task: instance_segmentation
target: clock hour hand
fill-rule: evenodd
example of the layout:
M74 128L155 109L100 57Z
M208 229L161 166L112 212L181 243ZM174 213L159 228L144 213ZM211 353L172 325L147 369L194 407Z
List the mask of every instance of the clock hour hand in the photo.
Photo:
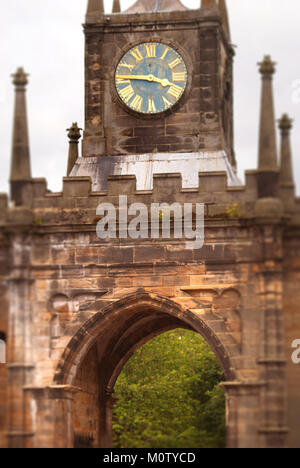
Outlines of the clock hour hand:
M170 86L174 85L167 79L160 79L156 77L152 77L155 79L153 81L160 83L163 87Z
M159 83L164 87L174 85L167 79L161 79L150 74L151 75L116 75L116 78L119 79L125 79L125 80L129 79L147 81L151 82L155 82Z

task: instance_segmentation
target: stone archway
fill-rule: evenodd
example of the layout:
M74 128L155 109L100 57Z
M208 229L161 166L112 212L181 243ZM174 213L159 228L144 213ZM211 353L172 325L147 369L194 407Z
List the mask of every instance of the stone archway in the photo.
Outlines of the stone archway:
M180 324L181 328L191 329L201 334L211 347L217 356L223 369L226 380L235 380L235 372L227 348L221 341L213 329L209 327L202 318L190 310L167 298L143 291L123 298L115 302L96 314L81 327L68 344L57 366L54 378L55 385L74 385L76 370L90 349L101 335L106 335L106 339L120 338L124 332L140 322L140 329L144 331L144 337L139 336L139 340L134 339L135 343L126 351L129 352L132 348L132 353L150 337L168 330L174 328ZM150 334L140 321L145 320L147 316L153 327ZM232 339L231 347L237 354L237 347ZM162 327L162 315L167 321L168 325L164 322ZM118 326L114 328L117 322Z
M57 366L54 382L56 387L72 388L76 393L76 387L82 390L78 393L87 400L78 403L78 395L74 396L73 416L78 417L78 406L95 405L95 401L99 401L99 408L91 407L90 411L95 413L99 410L99 424L95 420L94 436L89 432L89 428L85 426L82 436L86 439L91 440L96 437L95 446L106 447L112 447L112 414L113 400L112 393L115 382L120 372L127 361L136 350L146 342L155 336L175 328L183 328L200 333L215 353L223 369L226 381L231 382L235 380L235 374L229 353L217 334L205 322L202 318L195 313L166 298L141 291L113 303L87 321L74 336L65 350ZM85 393L83 388L87 379L90 379L89 392ZM228 427L231 414L227 411ZM93 372L100 377L92 379ZM91 387L95 393L91 397ZM72 446L73 442L69 441L67 445ZM238 349L232 345L231 349ZM99 399L95 396L99 392ZM65 432L70 434L70 429ZM97 363L96 367L92 363Z

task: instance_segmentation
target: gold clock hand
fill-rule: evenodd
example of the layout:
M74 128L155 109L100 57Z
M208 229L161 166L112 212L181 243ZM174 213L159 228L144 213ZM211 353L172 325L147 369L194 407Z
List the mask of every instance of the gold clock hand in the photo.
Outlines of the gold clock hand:
M116 75L116 78L119 79L130 79L137 80L150 81L154 81L150 79L149 78L150 75Z
M174 85L167 79L161 79L152 75L117 75L116 78L119 79L130 79L147 81L151 82L155 82L159 83L164 87Z
M170 86L171 86L173 85L174 84L168 81L170 80L166 79L161 79L152 75L150 75L153 81L156 82L160 83L163 87Z

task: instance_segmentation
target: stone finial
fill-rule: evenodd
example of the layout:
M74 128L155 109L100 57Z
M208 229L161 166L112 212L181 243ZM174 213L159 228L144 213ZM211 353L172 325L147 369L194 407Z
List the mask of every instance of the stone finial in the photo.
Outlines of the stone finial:
M19 67L16 72L16 73L12 75L13 79L13 84L17 87L26 87L28 83L28 74L23 71L25 70L21 67Z
M69 139L73 142L73 141L78 142L78 141L81 137L81 133L82 129L78 127L78 126L77 122L76 122L72 124L71 128L67 129Z
M276 64L277 63L272 61L270 56L268 55L266 55L263 60L263 61L258 63L259 67L260 67L259 70L262 75L267 78L272 78L272 76L276 71L276 67L275 69Z
M280 185L287 187L294 187L294 181L293 170L291 149L290 138L290 132L292 128L292 121L287 114L284 114L278 122L281 133L281 156L280 179Z
M287 132L289 134L293 126L292 123L293 123L293 119L290 119L288 115L287 114L283 114L281 118L278 122L279 124L279 128L283 134Z
M71 173L73 168L79 156L78 149L78 144L81 137L81 133L82 129L78 127L78 123L73 123L71 127L72 128L67 129L69 140L69 149L68 162L67 175L68 177Z
M12 154L11 159L10 185L11 191L11 200L17 205L22 205L24 201L24 185L31 181L31 170L30 157L29 140L27 118L26 95L26 86L28 83L28 75L24 72L23 68L18 68L15 74L12 75L15 88L15 104L13 130Z
M121 11L121 9L120 0L114 0L113 3L112 13L120 13Z
M87 15L94 15L98 13L104 13L104 7L103 0L88 0L87 13Z

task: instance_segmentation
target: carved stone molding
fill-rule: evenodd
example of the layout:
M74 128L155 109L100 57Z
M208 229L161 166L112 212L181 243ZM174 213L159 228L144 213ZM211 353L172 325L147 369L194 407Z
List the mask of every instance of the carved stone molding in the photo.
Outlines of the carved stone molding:
M241 295L236 289L232 288L222 290L218 289L204 288L196 286L194 287L183 287L181 289L192 297L202 305L210 305L212 313L223 320L227 330L235 340L237 344L242 345L242 324L240 312L241 302Z

